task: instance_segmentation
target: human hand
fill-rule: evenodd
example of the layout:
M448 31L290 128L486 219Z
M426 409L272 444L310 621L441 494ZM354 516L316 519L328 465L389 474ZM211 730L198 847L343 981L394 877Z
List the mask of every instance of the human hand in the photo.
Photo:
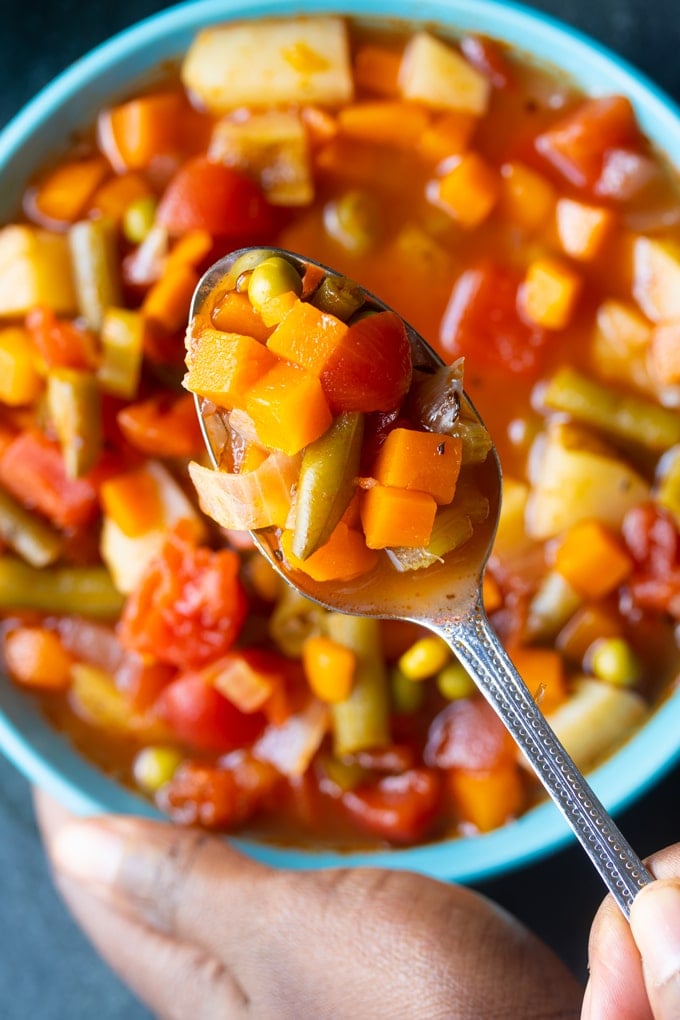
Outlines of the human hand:
M651 856L647 864L658 880L640 892L633 903L629 925L610 896L603 902L592 926L589 947L590 977L583 1006L582 1020L676 1020L680 1017L680 843Z
M36 797L38 819L60 891L78 922L110 965L158 1017L180 1020L302 1018L318 1020L469 1017L567 1020L578 1016L582 990L549 949L511 917L475 892L410 873L362 868L294 873L269 869L239 854L220 839L170 825L117 816L78 822L40 793Z

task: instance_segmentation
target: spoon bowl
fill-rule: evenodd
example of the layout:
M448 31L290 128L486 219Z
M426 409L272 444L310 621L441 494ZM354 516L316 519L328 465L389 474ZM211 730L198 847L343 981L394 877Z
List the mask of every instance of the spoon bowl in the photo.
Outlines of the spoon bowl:
M482 601L482 578L492 547L501 505L502 474L495 447L475 469L475 483L489 511L475 520L470 539L425 569L396 572L388 564L351 581L316 581L303 572L290 569L281 555L275 531L266 528L251 533L257 547L287 583L329 610L353 615L410 621L426 627L445 641L506 726L571 827L626 917L636 893L653 878L624 838L543 716L535 694L528 689L487 620ZM309 269L336 278L334 270L281 248L245 248L228 254L206 271L194 294L189 321L208 310L217 292L235 287L239 275L264 257L276 254L291 263L302 277ZM230 435L227 415L213 404L196 396L196 407L207 450L214 468L218 470ZM441 359L409 324L404 322L414 368L430 375L445 367ZM458 410L483 425L481 418L463 390L456 394ZM394 311L377 298L361 288L365 301L362 311Z

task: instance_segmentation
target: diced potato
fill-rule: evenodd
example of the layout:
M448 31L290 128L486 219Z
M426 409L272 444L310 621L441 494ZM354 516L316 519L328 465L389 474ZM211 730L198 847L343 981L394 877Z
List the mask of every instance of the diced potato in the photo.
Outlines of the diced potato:
M453 47L423 31L414 35L405 48L399 73L399 86L403 98L422 103L436 109L458 110L480 116L486 112L489 104L491 89L490 81L477 70Z
M640 724L646 713L646 707L642 698L635 692L584 677L577 682L572 696L546 717L557 736L580 769L588 768L594 765L618 744L626 740Z
M353 84L346 26L342 19L331 17L271 19L256 23L238 23L208 28L198 34L188 51L182 65L181 74L184 85L209 111L219 114L244 106L263 106L302 103L341 105L353 99Z
M508 162L501 167L501 186L500 209L506 217L527 230L535 230L546 224L555 207L556 199L556 190L545 177L521 162Z
M654 322L680 318L680 251L669 243L643 236L636 238L633 247L633 294L638 304L646 316Z
M615 217L614 212L604 207L590 205L563 197L557 203L556 210L557 230L561 246L566 254L576 259L587 261L597 256L614 225Z
M141 535L128 536L111 517L104 515L100 544L100 553L111 574L116 587L122 594L128 594L136 588L149 564L158 554L170 530L181 521L190 522L198 541L204 536L204 526L194 506L174 478L160 462L149 460L145 469L156 486L163 519L163 525L151 528Z
M35 305L46 305L59 315L73 315L77 310L77 300L73 281L68 242L65 236L22 225L9 225L0 230L0 318L23 316Z
M0 401L11 406L19 406L32 403L38 396L42 388L43 382L36 366L30 335L25 328L17 326L8 326L0 330Z
M647 482L632 468L602 444L592 443L588 432L560 423L554 425L538 440L539 446L532 454L532 487L528 498L525 521L528 535L538 541L552 538L580 521L592 518L617 528L628 510L649 498L650 488Z
M635 307L611 298L600 305L596 314L596 325L592 336L590 352L592 363L598 375L605 379L622 383L647 393L655 393L655 387L648 368L648 354L651 331L650 324Z
M530 490L526 483L505 475L503 482L501 509L493 550L494 554L504 561L512 560L513 557L521 556L530 543L525 531L525 513Z
M168 735L167 726L152 714L132 711L129 703L117 686L113 677L98 667L84 663L74 663L71 668L71 684L69 692L69 703L74 712L89 724L113 734L134 734L138 737L147 741L165 739Z
M558 330L565 328L571 320L581 286L581 278L567 264L555 258L542 257L534 260L528 267L525 279L520 291L520 299L523 311L532 322L547 329Z
M306 205L312 202L314 195L312 172L307 133L303 124L295 113L282 111L266 111L254 114L245 119L239 117L221 119L214 129L209 148L209 157L218 162L243 170L258 181L270 202L275 205L292 206Z
M649 354L652 377L662 387L680 384L680 316L676 319L660 323L654 329L652 334Z

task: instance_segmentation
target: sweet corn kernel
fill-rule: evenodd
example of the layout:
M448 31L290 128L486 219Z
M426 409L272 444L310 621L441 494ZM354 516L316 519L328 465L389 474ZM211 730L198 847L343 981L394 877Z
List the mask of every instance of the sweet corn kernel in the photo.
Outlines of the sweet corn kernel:
M410 680L422 680L435 675L445 666L451 657L451 653L446 643L440 638L433 635L419 639L398 659L398 666L402 673Z
M586 656L586 660L594 676L598 679L615 686L629 687L634 685L639 681L641 674L641 666L638 658L628 642L624 638L618 637L600 638L591 646Z
M135 780L141 789L150 794L156 793L164 784L170 780L183 760L183 756L174 748L159 746L149 746L142 749L135 758L133 765L133 773Z
M469 697L475 693L476 689L474 682L460 663L453 661L448 664L438 673L436 681L438 690L443 697L451 701Z

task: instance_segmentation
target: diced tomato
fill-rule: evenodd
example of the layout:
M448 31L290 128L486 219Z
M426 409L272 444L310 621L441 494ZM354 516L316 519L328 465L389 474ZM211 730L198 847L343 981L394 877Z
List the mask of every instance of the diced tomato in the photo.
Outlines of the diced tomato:
M481 696L451 701L434 719L430 726L424 757L428 765L443 769L458 767L469 770L491 770L515 754L512 740L503 724L489 704Z
M224 766L212 766L194 762L184 762L169 782L162 787L158 798L159 804L175 822L188 825L198 824L211 829L226 830L234 828L244 822L255 813L263 799L278 780L275 770L247 755L242 755L234 762Z
M41 306L33 309L26 315L26 325L37 353L42 357L48 367L66 367L76 369L91 369L96 363L94 338L91 334L79 328L75 324L65 320L60 320L51 309Z
M537 137L535 143L537 151L573 186L593 193L597 193L597 185L603 171L606 155L612 150L627 150L640 151L641 137L632 106L629 100L621 95L602 98L588 99Z
M399 405L409 389L412 373L410 344L401 318L392 312L386 311L367 316L351 325L343 339L326 362L321 375L321 383L332 411L336 413L343 411L369 412L376 411L390 411Z
M273 227L273 212L263 193L254 181L237 170L211 161L204 157L195 157L184 164L169 183L160 201L157 212L157 222L167 228L172 235L180 235L192 230L206 230L210 235L246 241L261 239Z
M625 516L622 527L623 537L636 563L635 569L627 587L634 605L641 609L670 614L680 620L680 532L672 515L663 508L651 503L631 509Z
M189 394L176 395L171 393L160 393L140 402L127 405L119 410L116 417L118 426L127 441L136 449L149 456L166 457L194 457L204 448L193 396Z
M43 514L59 527L72 528L87 524L95 518L99 510L97 487L91 476L72 479L66 475L63 457L59 446L37 430L22 432L0 452L0 483L26 506Z
M116 684L125 696L134 711L145 712L155 704L164 690L176 676L176 668L168 664L148 659L132 654L125 654L122 662L115 674Z
M127 599L119 626L120 641L127 649L185 669L199 668L229 650L239 634L247 613L247 598L238 576L239 556L231 550L213 551L206 547L196 546L177 534L172 534L165 543L160 555L152 562L139 586Z
M416 768L398 775L387 775L372 786L361 786L343 793L341 797L343 808L356 824L368 832L395 844L408 844L423 840L431 832L440 807L442 792L442 779L436 772L423 768Z
M501 89L512 88L515 83L511 65L504 53L502 46L498 42L483 35L472 34L463 37L460 44L462 51L468 62L488 78L494 88Z
M159 716L168 723L179 740L198 751L223 753L250 745L263 729L265 721L261 713L243 713L238 709L199 673L186 673L166 686L156 702L156 710Z
M510 372L525 377L536 378L540 372L546 340L546 332L541 328L522 319L518 304L520 277L508 269L488 261L461 274L454 286L440 326L440 345L445 356L451 359L461 356L469 356L471 363L493 370Z

